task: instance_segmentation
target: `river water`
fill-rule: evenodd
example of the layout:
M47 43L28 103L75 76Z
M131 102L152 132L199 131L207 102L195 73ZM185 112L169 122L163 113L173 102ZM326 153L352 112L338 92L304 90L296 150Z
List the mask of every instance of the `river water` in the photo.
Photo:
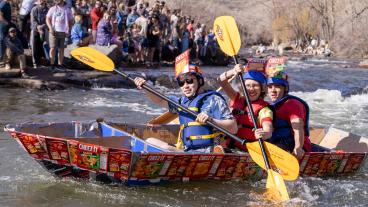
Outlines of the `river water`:
M269 206L273 204L266 202L262 195L265 185L265 180L259 181L224 181L181 183L175 183L168 185L140 187L111 186L93 182L82 182L70 179L58 179L53 177L42 168L13 140L5 132L0 131L0 206L27 206L31 207L48 206L107 206L111 207L116 206ZM98 117L102 117L109 121L143 123L165 111L155 106L145 97L141 91L134 89L118 89L98 88L86 91L78 89L70 89L63 91L41 91L25 89L15 89L1 88L0 93L0 128L8 123L37 122L83 120L93 120ZM368 137L368 70L360 69L355 67L356 63L351 61L319 59L303 60L289 60L289 72L292 93L304 99L309 103L311 110L311 125L321 127L333 126L351 132ZM318 178L300 178L294 183L287 182L291 200L283 206L368 206L368 168L367 163L358 174L349 177L324 179ZM204 68L205 72L213 76L222 72L226 68ZM171 90L156 85L162 92L176 94L179 90ZM165 73L171 75L172 69L160 69L153 73Z

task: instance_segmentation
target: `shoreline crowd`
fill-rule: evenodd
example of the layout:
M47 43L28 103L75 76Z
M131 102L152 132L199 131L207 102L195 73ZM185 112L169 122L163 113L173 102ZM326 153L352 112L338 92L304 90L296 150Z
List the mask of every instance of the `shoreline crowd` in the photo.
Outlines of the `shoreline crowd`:
M1 61L0 66L8 70L17 67L13 59L18 59L19 67L23 77L27 77L27 68L38 68L42 66L50 66L56 70L62 70L68 67L64 63L64 49L70 45L76 47L87 46L93 44L105 47L112 45L117 45L123 56L123 61L128 63L146 65L147 67L156 66L166 62L172 62L177 55L191 48L191 54L195 63L200 64L203 57L210 56L215 57L218 47L213 31L191 17L183 15L180 9L170 9L164 1L156 1L151 5L145 0L118 0L106 1L98 0L91 2L87 0L54 0L50 3L46 0L24 0L18 5L14 5L8 0L1 0L0 5L0 55ZM27 65L25 49L30 49L33 63Z

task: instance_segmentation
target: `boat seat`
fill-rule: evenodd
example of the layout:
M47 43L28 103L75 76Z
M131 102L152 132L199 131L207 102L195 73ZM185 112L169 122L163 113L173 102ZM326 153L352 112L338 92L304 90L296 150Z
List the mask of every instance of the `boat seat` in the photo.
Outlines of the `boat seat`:
M160 148L166 151L175 152L183 152L183 151L178 149L174 146L170 145L170 144L159 139L158 138L150 137L151 138L147 138L145 141L150 144Z

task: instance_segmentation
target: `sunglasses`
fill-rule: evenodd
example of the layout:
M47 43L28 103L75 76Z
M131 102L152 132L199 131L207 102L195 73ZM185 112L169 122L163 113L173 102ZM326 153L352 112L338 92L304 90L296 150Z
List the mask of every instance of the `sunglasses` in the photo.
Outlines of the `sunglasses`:
M184 86L185 83L189 84L193 84L194 83L194 79L190 78L186 78L185 80L178 80L178 84L180 87Z

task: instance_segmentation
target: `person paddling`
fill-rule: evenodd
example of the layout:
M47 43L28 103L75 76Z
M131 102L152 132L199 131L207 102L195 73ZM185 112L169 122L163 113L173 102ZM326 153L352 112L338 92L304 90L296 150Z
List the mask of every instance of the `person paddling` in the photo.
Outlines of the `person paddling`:
M254 131L254 124L251 118L249 110L246 104L245 98L226 81L244 70L243 65L238 64L232 69L221 74L218 79L225 93L230 99L230 105L233 109L233 115L235 116L238 126L237 136L243 139L246 139L250 141L254 141L257 139L262 138L266 140L270 138L272 134L272 124L273 116L272 112L268 106L269 104L265 101L263 99L265 95L266 87L266 76L259 70L263 71L265 62L260 61L250 60L245 68L245 72L242 77L245 81L245 85L249 95L257 122L258 129ZM228 148L233 148L234 146L239 149L246 151L246 147L238 142L234 142L232 139L228 139L227 144Z
M301 158L305 151L311 151L311 142L309 138L309 105L303 100L295 96L289 95L289 89L288 76L285 70L285 58L270 58L267 63L266 72L268 76L267 83L268 95L271 100L271 105L275 113L274 127L274 131L269 141L283 149L293 153L299 158Z
M158 105L168 108L171 112L179 114L180 130L176 147L187 152L196 152L209 153L213 152L214 146L219 143L219 138L221 137L221 133L205 123L208 119L212 121L230 132L235 134L237 130L236 122L229 109L224 98L218 92L210 90L207 91L203 89L204 81L203 75L199 67L191 65L186 69L176 74L176 80L183 94L179 97L175 96L169 96L170 99L198 113L197 117L194 117L189 114L179 110L173 105L153 94L145 90L146 95L155 103ZM134 81L139 89L147 81L142 78L135 78Z

